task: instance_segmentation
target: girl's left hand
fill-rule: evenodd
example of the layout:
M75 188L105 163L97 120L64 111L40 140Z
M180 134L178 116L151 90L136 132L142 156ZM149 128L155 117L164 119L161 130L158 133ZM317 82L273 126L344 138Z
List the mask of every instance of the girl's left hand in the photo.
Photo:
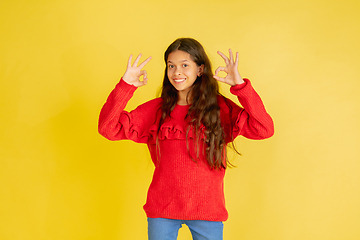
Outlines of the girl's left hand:
M235 85L244 83L244 81L240 75L238 71L238 65L239 55L237 51L236 54L236 58L234 62L232 50L230 48L229 51L230 59L224 54L222 52L218 51L217 53L225 60L226 66L227 67L218 67L215 72L214 78L219 81L222 82L226 83L232 86L236 86ZM219 77L218 74L221 70L227 73L227 75L223 78Z

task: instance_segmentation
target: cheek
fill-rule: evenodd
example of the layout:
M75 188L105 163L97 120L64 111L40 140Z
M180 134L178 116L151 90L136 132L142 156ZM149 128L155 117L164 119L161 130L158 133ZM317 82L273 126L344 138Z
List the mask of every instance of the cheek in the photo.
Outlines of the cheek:
M167 75L169 79L170 79L170 78L172 75L173 69L167 69Z
M198 72L195 70L191 70L193 71L189 71L188 73L189 77L190 75L191 77L196 79L197 77Z

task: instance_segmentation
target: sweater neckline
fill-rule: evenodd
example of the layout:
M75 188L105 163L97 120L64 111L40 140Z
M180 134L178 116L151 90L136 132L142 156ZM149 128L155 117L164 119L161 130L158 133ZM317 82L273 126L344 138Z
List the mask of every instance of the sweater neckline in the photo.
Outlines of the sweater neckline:
M191 104L185 105L181 105L176 103L176 106L183 107L190 107Z
M188 109L191 105L192 104L182 105L181 105L177 103L176 104L177 107L186 108L187 107Z

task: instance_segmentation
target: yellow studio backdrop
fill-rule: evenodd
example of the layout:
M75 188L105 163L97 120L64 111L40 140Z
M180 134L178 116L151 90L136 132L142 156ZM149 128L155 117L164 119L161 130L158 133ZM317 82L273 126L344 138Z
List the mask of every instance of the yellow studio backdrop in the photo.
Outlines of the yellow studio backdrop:
M254 141L240 137L235 141L242 157L230 152L230 157L238 168L226 170L225 186L227 206L230 216L225 225L224 238L230 240L360 240L360 154L359 150L360 120L360 48L360 5L358 0L297 0L151 1L137 0L133 1L97 0L90 1L38 0L34 1L4 0L0 2L0 125L0 240L50 240L147 239L147 219L142 208L151 179L153 168L146 146L128 141L110 142L97 133L98 114L108 95L124 72L129 55L141 53L154 57L146 67L149 78L148 85L137 90L126 109L130 110L142 103L155 97L161 83L164 70L163 54L167 46L178 37L193 37L201 42L212 60L214 69L223 63L216 50L226 52L230 47L241 54L239 69L242 76L250 78L275 123L275 134L270 140ZM191 239L188 229L184 226L178 235L181 240ZM227 86L221 84L222 92L234 100Z

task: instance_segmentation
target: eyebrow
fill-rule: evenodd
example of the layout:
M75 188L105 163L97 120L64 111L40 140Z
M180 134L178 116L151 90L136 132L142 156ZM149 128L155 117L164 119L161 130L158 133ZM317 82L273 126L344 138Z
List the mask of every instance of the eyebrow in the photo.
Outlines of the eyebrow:
M190 61L185 59L183 60L182 61L182 62L186 62ZM169 60L166 62L171 63L173 63Z

